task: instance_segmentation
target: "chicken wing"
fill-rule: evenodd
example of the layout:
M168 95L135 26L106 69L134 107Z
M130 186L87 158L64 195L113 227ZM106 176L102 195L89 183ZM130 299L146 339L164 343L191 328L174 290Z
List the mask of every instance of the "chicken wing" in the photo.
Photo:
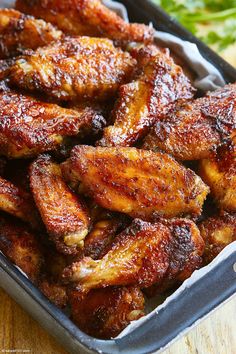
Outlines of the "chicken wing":
M51 42L59 39L63 37L62 32L58 30L52 25L41 20L37 20L30 16L25 15L15 10L11 9L0 9L0 59L3 59L16 56L23 53L25 49L35 49L39 47L43 46Z
M150 220L160 216L171 217L185 214L199 215L205 198L208 193L208 188L194 172L177 163L173 158L166 154L152 152L129 147L111 148L84 146L77 146L72 150L71 157L62 165L64 176L73 182L73 186L77 182L81 181L85 191L94 199L96 203L107 209L128 214L132 217L139 217L145 220Z
M72 35L84 35L98 37L100 36L109 38L117 41L144 42L151 42L153 39L153 34L154 32L152 28L141 24L130 24L126 22L114 12L104 6L100 0L49 0L45 1L41 0L16 0L16 8L21 11L44 19L54 24L66 33Z
M99 144L103 146L132 146L139 138L143 137L151 126L168 112L170 103L182 98L191 99L195 91L191 85L190 81L185 75L180 67L174 64L173 59L166 53L157 50L153 53L143 52L141 48L140 60L138 58L139 65L144 68L141 73L135 80L128 84L121 86L119 93L119 97L113 111L113 117L114 125L105 128L103 138Z
M67 254L76 254L84 244L84 239L88 232L89 222L89 218L86 210L77 196L71 191L62 178L60 166L53 162L49 155L42 155L31 165L30 172L30 181L33 194L44 223L51 238L60 252Z
M230 84L207 95L194 101L181 102L174 106L162 121L157 121L153 127L150 133L146 138L143 147L152 151L162 150L169 153L173 156L180 160L196 160L210 157L216 146L220 144L224 138L228 137L236 134L236 84Z
M0 154L4 155L10 158L27 158L35 156L42 152L49 151L58 150L62 145L67 143L68 137L76 137L85 130L101 129L105 124L105 119L98 113L89 107L79 110L66 109L54 104L44 103L28 96L22 95L12 91L0 92Z
M199 228L202 236L205 241L206 245L204 253L204 261L206 264L211 262L227 245L236 240L236 214L223 213L222 215L218 215L211 217L200 223Z
M17 217L28 223L30 223L33 228L38 228L40 223L39 219L39 215L38 215L31 195L12 183L1 177L0 178L0 209Z
M136 285L142 288L145 288L157 283L161 283L167 277L185 276L190 268L192 272L195 266L199 266L199 260L204 250L204 242L200 235L199 231L194 223L188 220L179 222L178 228L174 227L175 233L172 226L168 224L158 223L153 224L137 219L127 229L117 236L107 250L107 252L101 260L94 260L87 256L80 261L74 263L63 271L63 275L65 279L77 283L77 288L86 293L92 289L110 286L127 285Z
M200 161L199 168L199 173L202 178L205 182L210 188L212 197L214 198L218 206L223 209L227 211L236 211L236 142L225 141L225 143L218 147L216 155L210 159L205 159Z
M56 42L46 47L39 48L33 53L20 57L11 68L11 82L21 88L45 93L60 100L65 101L91 99L94 101L99 100L105 100L115 95L118 87L128 81L133 72L136 61L132 58L128 52L124 52L120 49L114 47L113 42L107 39L84 37L76 37L74 38L67 38L63 41Z
M17 224L17 221L0 216L0 251L2 251L6 257L21 269L33 282L37 282L43 263L44 259L38 241L33 233L29 231L26 227L20 224Z
M75 289L69 292L69 300L72 311L72 318L82 331L94 337L104 339L108 339L112 337L116 337L131 321L136 320L143 316L144 316L144 298L142 293L139 288L130 286L131 287L111 287L109 288L92 290L87 296L81 296L81 293Z

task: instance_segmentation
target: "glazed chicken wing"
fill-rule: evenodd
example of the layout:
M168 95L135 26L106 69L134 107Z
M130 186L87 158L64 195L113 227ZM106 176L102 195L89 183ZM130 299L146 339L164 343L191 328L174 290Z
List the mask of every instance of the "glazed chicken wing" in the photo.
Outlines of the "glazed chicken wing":
M236 142L226 141L225 143L218 147L216 155L209 159L205 159L200 162L199 173L202 178L205 182L210 188L212 196L219 207L227 211L236 211Z
M66 287L50 279L44 278L39 281L38 287L47 298L58 307L61 308L65 308L67 304L68 300L67 294Z
M33 200L30 194L26 192L22 189L12 183L1 177L0 178L0 209L19 218L28 223L30 223L33 228L39 228L39 217L36 210Z
M112 337L116 337L131 321L138 319L144 315L144 298L140 288L130 286L128 287L111 287L103 289L97 289L93 290L83 297L80 292L75 289L69 292L69 300L72 311L72 318L82 331L94 337L104 339L108 339Z
M0 251L24 272L32 281L37 282L43 263L44 259L38 241L33 233L24 226L20 224L17 224L17 221L0 216Z
M17 0L16 4L16 8L23 12L42 18L54 24L66 33L72 35L84 35L98 37L106 37L117 41L144 42L151 42L153 39L153 34L154 32L152 28L141 24L130 24L126 22L112 11L103 5L100 0L33 0Z
M173 59L166 53L161 52L157 50L156 55L149 57L149 53L140 54L141 58L137 61L142 61L139 64L143 69L141 73L135 80L128 84L121 86L119 93L119 97L113 111L113 117L114 125L105 128L103 138L99 144L103 146L131 146L148 131L155 121L160 119L168 112L170 103L182 98L192 98L195 91L191 85L190 81L185 75L180 67L174 64Z
M97 130L105 125L105 119L98 113L90 107L78 110L65 109L55 104L43 103L33 98L11 91L3 92L0 92L0 154L4 155L10 158L26 158L36 156L40 153L48 151L58 150L61 146L67 142L68 137L74 136L77 137L84 129L93 131L94 127Z
M196 160L210 157L216 146L220 144L225 137L236 135L236 84L230 84L207 95L194 101L181 102L174 106L162 121L157 121L153 127L150 133L146 138L143 147L152 151L162 150L170 154L180 160Z
M25 49L35 49L50 43L63 37L62 32L58 30L52 25L41 20L37 20L30 16L25 15L19 12L12 9L0 9L0 59L2 59L16 56L23 53Z
M236 240L236 214L223 213L222 215L218 215L213 217L211 217L200 223L199 228L202 236L205 241L206 245L204 253L204 260L206 264L211 262L227 245Z
M152 152L129 147L111 148L84 146L77 146L72 150L71 157L62 165L65 178L70 180L74 186L81 180L83 188L100 206L108 209L125 213L133 217L138 217L148 220L160 216L171 217L184 214L200 215L202 206L209 189L194 172L177 163L173 158L166 154Z
M94 260L90 257L86 257L65 269L63 273L64 278L77 283L77 288L86 293L91 289L117 285L136 285L145 288L157 283L161 283L171 273L172 277L179 276L179 273L184 272L184 267L188 268L187 262L195 256L197 259L196 265L199 266L199 260L204 250L204 243L196 226L193 222L187 220L188 227L186 228L186 223L179 224L179 228L173 234L173 229L171 225L159 223L153 224L137 219L129 227L115 238L112 244L108 247L107 252L101 260Z
M60 252L67 254L76 254L84 244L84 239L88 232L89 222L89 218L87 212L79 199L79 197L74 194L66 184L62 177L60 166L53 162L49 155L42 155L31 165L30 174L30 181L33 194L44 223L51 238Z
M46 47L39 48L33 53L23 56L16 60L15 64L11 69L11 82L21 88L45 93L60 100L65 101L91 99L94 101L99 100L105 100L115 95L118 87L128 81L133 71L136 61L132 58L128 52L124 52L120 49L114 47L113 42L107 39L84 37L76 37L74 38L67 38L63 41L56 42Z

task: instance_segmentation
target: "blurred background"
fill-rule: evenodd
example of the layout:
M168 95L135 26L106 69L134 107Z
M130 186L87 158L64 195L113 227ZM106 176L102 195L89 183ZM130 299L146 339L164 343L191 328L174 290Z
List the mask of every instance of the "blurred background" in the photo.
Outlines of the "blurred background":
M181 23L185 27L197 37L199 38L214 50L232 65L236 67L236 0L151 0L157 5L163 8L170 15Z

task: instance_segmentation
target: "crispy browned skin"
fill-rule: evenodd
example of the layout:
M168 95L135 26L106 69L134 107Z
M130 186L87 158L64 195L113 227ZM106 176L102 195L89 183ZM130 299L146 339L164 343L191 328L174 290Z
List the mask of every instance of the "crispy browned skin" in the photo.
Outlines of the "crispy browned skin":
M17 0L16 4L16 8L23 12L42 18L54 24L66 33L72 35L85 35L98 37L100 36L110 38L117 41L151 42L153 39L153 29L142 24L131 24L127 23L121 18L102 4L100 0L33 0Z
M202 236L205 241L206 245L204 253L204 260L206 264L212 261L227 245L236 240L236 214L223 213L222 215L218 215L211 217L200 223L199 228Z
M57 150L66 143L68 137L77 136L85 130L90 131L101 129L105 123L105 119L96 111L89 107L78 110L65 109L55 104L44 103L28 96L22 95L12 91L2 92L0 94L0 154L4 155L11 158L26 158L36 156L40 153L47 151Z
M218 147L216 155L209 159L205 159L200 161L199 172L200 175L205 182L210 188L211 194L219 207L227 211L236 211L236 142L234 143L227 140L224 144Z
M12 219L5 218L0 215L0 249L5 255L8 258L23 271L32 281L36 282L40 273L43 262L43 256L38 242L34 234L28 230L24 225L18 224L16 220Z
M62 32L58 30L52 25L43 21L44 20L38 20L12 9L0 9L0 59L12 57L21 54L26 49L35 49L39 47L43 46L51 42L59 39L63 37Z
M169 153L180 160L196 160L210 157L216 146L220 144L225 137L236 134L236 84L232 84L208 94L204 97L194 101L182 102L172 107L166 116L164 120L156 122L150 133L146 138L143 147L149 149L156 151L160 149Z
M170 103L182 98L191 99L195 91L191 85L190 81L185 75L180 67L174 64L173 59L166 53L160 52L157 48L153 56L153 49L150 54L142 49L138 62L143 69L140 75L135 80L128 84L121 86L119 93L119 97L113 111L114 126L105 127L103 139L99 143L103 146L131 146L148 131L148 128L152 126L156 120L160 119L168 112Z
M171 219L170 221L164 220L160 221L163 223L170 229L172 236L171 249L170 253L171 255L168 269L163 280L146 289L145 290L145 294L151 297L162 293L190 277L194 270L198 269L202 264L203 258L203 254L205 243L200 235L199 230L192 221L185 219Z
M171 217L185 214L200 215L202 206L209 189L194 172L177 163L173 158L166 154L153 152L129 147L110 148L85 146L80 145L75 147L72 151L70 159L62 165L65 177L70 179L73 183L81 181L83 186L86 191L96 202L104 208L125 213L133 217L138 217L149 220L159 216Z
M0 209L17 217L28 223L35 228L39 227L39 217L36 210L33 200L30 194L24 191L24 190L3 178L0 176Z
M100 258L103 252L106 248L112 241L116 235L123 226L124 229L125 222L124 218L117 216L116 218L115 216L110 218L102 218L94 224L92 229L85 239L84 248L83 252L85 256L88 256L94 259Z
M40 279L38 286L39 288L48 299L57 306L57 307L62 308L66 307L68 298L67 296L66 287L50 279L45 278L41 280Z
M157 223L153 224L137 219L127 229L117 236L107 250L107 252L101 260L94 260L87 256L80 261L74 263L64 271L63 276L70 281L78 283L77 286L83 292L87 292L91 289L117 285L136 285L145 288L157 283L162 283L165 278L184 277L188 276L195 268L199 266L199 260L204 250L204 243L199 231L194 223L188 220L186 222L180 220L178 227L169 224Z
M84 244L84 239L88 232L89 222L89 218L86 210L79 199L69 188L64 181L62 177L60 166L53 162L49 155L42 155L31 165L30 174L30 183L34 198L48 232L51 238L60 252L67 254L76 254Z
M111 287L103 289L98 289L90 291L88 295L82 297L80 292L76 290L69 291L69 300L72 310L72 318L82 331L94 337L104 339L108 339L112 337L116 337L131 321L138 319L144 315L144 298L142 293L139 288L130 286L131 287Z
M127 52L123 52L120 48L115 48L112 42L107 39L87 37L71 37L61 41L56 42L46 47L38 48L34 53L20 57L15 63L11 69L11 82L24 89L42 92L63 101L80 100L88 99L97 100L104 100L115 95L120 85L125 83L129 80L134 68L136 62Z

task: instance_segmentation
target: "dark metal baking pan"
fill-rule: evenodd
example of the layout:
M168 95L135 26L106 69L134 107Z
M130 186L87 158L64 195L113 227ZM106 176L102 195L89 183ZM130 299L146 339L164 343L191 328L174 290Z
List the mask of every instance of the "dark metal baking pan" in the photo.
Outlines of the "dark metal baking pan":
M90 353L94 352L108 354L122 353L127 354L147 354L161 349L192 326L195 322L204 317L229 298L236 292L236 252L235 248L229 254L227 258L218 263L208 272L198 280L186 288L176 297L169 302L167 307L159 310L158 314L154 313L144 322L130 333L118 339L104 341L95 339L85 334L77 328L63 312L50 303L44 295L14 266L0 253L0 286L28 312L51 334L71 353ZM122 2L127 8L131 21L135 21L148 23L151 21L157 29L177 35L181 38L197 44L202 55L219 69L226 82L236 82L236 70L206 46L149 1L137 0L123 0Z

